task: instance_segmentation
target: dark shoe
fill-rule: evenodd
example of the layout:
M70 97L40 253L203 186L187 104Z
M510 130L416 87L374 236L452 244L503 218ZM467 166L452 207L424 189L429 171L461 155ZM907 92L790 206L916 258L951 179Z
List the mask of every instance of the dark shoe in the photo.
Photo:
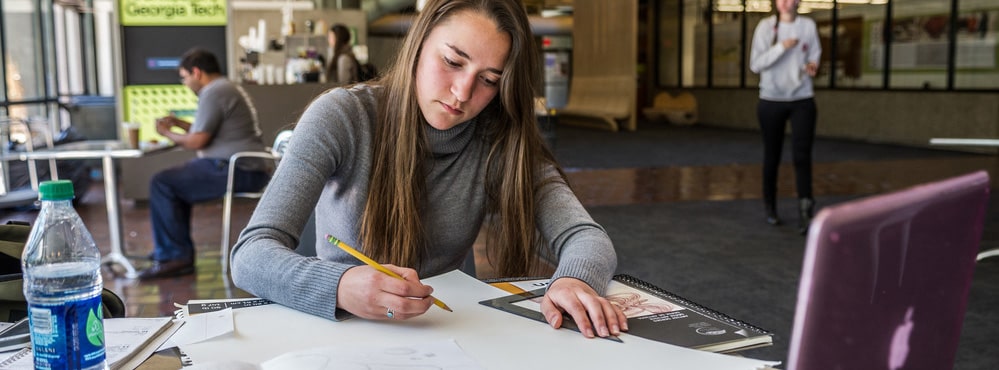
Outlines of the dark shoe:
M780 225L782 223L776 212L776 208L775 204L765 204L766 216L766 222L771 225L774 226Z
M807 234L814 212L814 200L810 198L799 198L799 222L798 229L799 233L803 235Z
M155 261L152 266L140 273L138 277L143 280L150 279L154 279L187 275L193 274L195 270L194 262L191 260L168 260L166 261Z

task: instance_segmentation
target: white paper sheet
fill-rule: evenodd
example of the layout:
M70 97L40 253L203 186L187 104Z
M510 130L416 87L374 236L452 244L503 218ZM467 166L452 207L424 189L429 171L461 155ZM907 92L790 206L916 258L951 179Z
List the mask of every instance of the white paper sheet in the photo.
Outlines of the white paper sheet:
M165 349L199 342L234 332L234 327L233 312L232 308L228 308L218 311L189 316L181 320L184 324L160 349Z
M189 367L184 370L338 370L361 369L427 369L450 370L479 370L483 369L452 340L431 342L420 342L404 346L375 346L343 345L335 347L322 347L292 352L284 354L258 365L241 362L210 362Z
M554 330L545 324L526 319L479 304L481 300L491 299L509 294L457 271L423 280L434 288L434 295L454 309L453 313L433 307L425 315L405 321L373 321L357 319L335 322L299 312L280 305L272 305L241 309L234 312L236 334L180 347L195 364L214 361L237 360L258 364L282 354L320 346L355 345L386 346L453 339L472 358L487 369L521 369L529 364L531 368L615 369L625 368L690 369L756 369L777 363L682 348L625 334L621 336L624 344L601 339L588 339L576 332L565 330Z
M158 346L157 339L169 336L170 327L165 332L160 330L165 326L170 325L171 317L160 317L156 318L110 318L103 321L105 332L106 362L111 365L122 361L134 353L133 361L124 362L112 368L117 369L133 369L152 353L151 348ZM33 369L33 356L26 355L11 363L0 366L3 370ZM163 335L157 338L158 333Z

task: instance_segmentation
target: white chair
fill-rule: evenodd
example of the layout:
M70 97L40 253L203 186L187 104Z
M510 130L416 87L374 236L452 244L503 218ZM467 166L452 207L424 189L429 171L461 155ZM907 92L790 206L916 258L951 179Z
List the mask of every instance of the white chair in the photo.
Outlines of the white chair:
M263 195L264 188L257 192L234 192L235 170L237 161L247 158L261 158L274 160L276 166L284 152L291 137L292 132L290 129L279 132L272 147L263 152L250 151L235 153L230 157L226 190L224 197L223 204L222 236L221 245L221 267L223 275L228 272L229 244L231 224L232 201L234 197L258 199Z
M8 161L15 160L16 154L9 152L9 143L14 142L21 142L26 152L33 152L36 148L34 133L42 134L45 146L41 149L49 149L54 148L54 141L47 119L36 117L26 120L18 118L1 117L0 122L0 209L11 207L30 205L37 201L39 178L36 160L32 159L26 161L30 187L16 190L12 188L10 177L10 169ZM55 159L48 159L49 175L51 179L58 179L58 172Z

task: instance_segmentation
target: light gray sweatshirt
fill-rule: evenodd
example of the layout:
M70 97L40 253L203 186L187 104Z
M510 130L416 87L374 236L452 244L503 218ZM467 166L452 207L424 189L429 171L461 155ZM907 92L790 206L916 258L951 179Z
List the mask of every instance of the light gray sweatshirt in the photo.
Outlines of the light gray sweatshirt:
M778 22L777 16L771 16L761 20L754 31L750 59L750 70L760 75L760 90L759 97L764 100L777 101L794 101L813 97L813 88L812 79L805 71L805 65L810 62L818 64L821 53L821 45L813 19L798 15L793 22ZM798 38L798 43L791 49L784 48L783 41L790 38ZM773 43L775 30L777 34L777 43Z
M335 320L351 316L340 310L335 310L339 280L346 270L362 262L326 242L324 236L328 233L361 250L359 235L361 217L369 190L369 176L372 165L371 149L377 104L372 86L358 85L349 89L336 88L316 98L302 115L280 164L250 220L232 251L232 273L235 284L253 294L310 314ZM425 125L433 156L427 168L427 204L421 213L429 241L429 255L417 269L422 279L459 268L472 247L485 217L485 161L487 145L474 119L444 132ZM599 293L603 293L616 268L616 255L608 235L589 215L569 188L561 182L552 182L538 191L537 227L559 262L553 278L574 277L585 281ZM313 209L316 213L317 257L303 257L292 251ZM552 167L547 169L548 176L556 173Z

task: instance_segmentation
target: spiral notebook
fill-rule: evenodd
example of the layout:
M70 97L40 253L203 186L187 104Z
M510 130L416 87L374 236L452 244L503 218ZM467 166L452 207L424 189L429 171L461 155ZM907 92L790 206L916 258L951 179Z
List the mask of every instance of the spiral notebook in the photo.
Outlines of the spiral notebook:
M622 274L614 277L606 291L606 298L623 310L628 319L629 330L627 334L674 345L707 351L725 353L772 345L772 333L759 327L696 303L632 276ZM542 322L546 322L540 312L540 300L548 283L548 279L530 279L518 281L508 281L497 286L515 294L481 302L481 304Z

